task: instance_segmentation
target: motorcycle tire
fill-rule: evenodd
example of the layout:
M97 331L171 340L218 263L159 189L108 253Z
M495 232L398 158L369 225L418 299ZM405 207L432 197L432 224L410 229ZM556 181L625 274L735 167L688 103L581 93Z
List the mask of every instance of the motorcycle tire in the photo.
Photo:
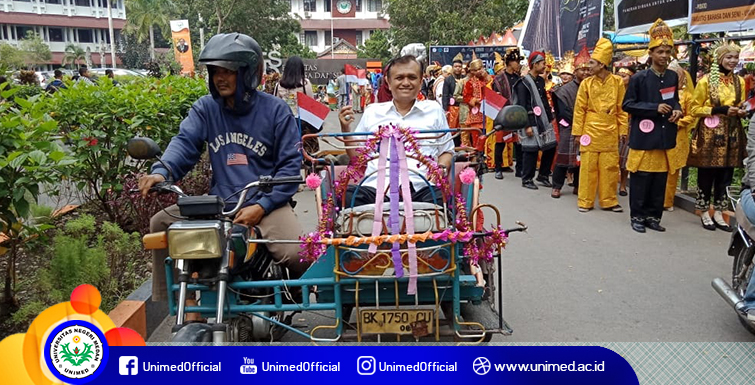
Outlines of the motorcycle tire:
M739 296L742 298L753 273L752 258L753 250L746 247L742 247L734 258L732 270L732 286ZM737 312L737 317L744 328L751 333L755 335L755 326L752 321L749 321L746 316ZM738 277L741 273L744 268L749 270L741 281Z
M195 343L204 343L213 342L212 326L205 323L191 323L185 325L177 331L170 342Z

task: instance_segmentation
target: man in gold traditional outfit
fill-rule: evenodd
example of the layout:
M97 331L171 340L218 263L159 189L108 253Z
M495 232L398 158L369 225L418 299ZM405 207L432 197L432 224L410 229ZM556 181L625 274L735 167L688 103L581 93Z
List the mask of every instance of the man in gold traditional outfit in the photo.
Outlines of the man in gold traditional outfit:
M631 114L631 132L629 138L630 149L627 161L627 169L631 174L630 192L631 226L633 230L642 233L648 228L658 231L666 231L660 224L662 215L666 184L670 163L668 152L675 147L678 127L677 123L683 116L679 101L678 76L675 71L667 69L673 53L673 35L670 28L659 18L650 29L649 55L652 62L651 67L634 75L629 82L623 104L624 110Z
M590 69L592 76L584 80L580 85L574 110L574 117L572 135L579 137L581 165L579 179L578 206L579 212L586 212L594 208L596 192L599 196L599 203L602 209L617 212L623 211L618 201L616 191L619 173L619 158L618 151L619 137L627 135L627 114L621 109L625 91L621 77L612 74L607 68L611 63L613 51L612 43L602 37L597 43L590 61Z

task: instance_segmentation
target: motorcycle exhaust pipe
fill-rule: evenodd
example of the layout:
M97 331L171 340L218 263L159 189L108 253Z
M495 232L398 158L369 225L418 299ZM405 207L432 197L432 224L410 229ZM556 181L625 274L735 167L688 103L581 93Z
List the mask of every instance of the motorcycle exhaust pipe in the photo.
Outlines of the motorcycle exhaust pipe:
M741 312L741 310L744 306L744 302L727 282L720 278L715 278L711 283L712 286L719 295L734 309Z

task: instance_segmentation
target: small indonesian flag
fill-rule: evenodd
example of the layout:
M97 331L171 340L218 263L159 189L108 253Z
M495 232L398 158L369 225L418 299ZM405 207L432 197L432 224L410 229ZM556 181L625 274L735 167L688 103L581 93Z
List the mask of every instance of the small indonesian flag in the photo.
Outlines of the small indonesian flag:
M328 106L321 103L303 93L299 92L297 94L297 98L299 110L299 117L313 126L317 129L321 127L330 110Z
M231 153L227 155L227 165L248 165L248 160L246 154L240 153Z
M365 86L369 84L369 82L367 79L367 70L365 69L357 69L357 83L361 86Z
M346 81L350 83L357 83L359 78L359 72L356 67L353 66L345 63L344 68L346 77Z
M673 99L676 90L676 86L672 86L660 90L661 95L663 100Z
M486 116L492 119L496 118L500 110L506 105L507 99L500 95L496 92L490 88L484 87L483 90L483 96L482 107L485 112Z
M748 112L751 111L755 110L755 97L751 98L746 101L745 100L744 107L746 108Z

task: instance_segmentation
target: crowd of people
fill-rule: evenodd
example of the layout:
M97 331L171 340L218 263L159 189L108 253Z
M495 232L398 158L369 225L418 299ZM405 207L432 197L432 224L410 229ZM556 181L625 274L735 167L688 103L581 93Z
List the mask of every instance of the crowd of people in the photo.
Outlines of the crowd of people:
M449 128L475 127L490 135L462 134L457 145L483 148L494 168L496 179L503 179L505 173L512 172L526 189L551 188L551 198L560 199L565 184L573 185L579 212L586 213L594 209L596 196L601 210L624 212L617 197L629 195L631 228L641 233L647 230L666 231L660 224L664 210L672 211L680 170L686 166L697 167L698 195L696 205L703 229L733 231L722 214L727 208L726 187L732 184L735 168L744 166L746 141L742 120L748 116L746 82L734 72L739 63L740 46L723 41L710 48L713 60L708 73L698 74L696 87L691 76L675 59L673 32L660 18L649 30L648 61L642 67L615 67L613 46L610 40L600 38L591 54L586 48L577 54L568 51L557 63L550 53L534 50L525 58L519 48L508 48L503 56L497 53L493 68L485 68L483 61L475 57L465 63L460 53L451 63L432 63L426 67L419 99L435 100L444 110ZM497 92L510 104L520 105L528 112L529 126L516 132L499 131L492 135L492 120L484 117L481 105L485 87Z

